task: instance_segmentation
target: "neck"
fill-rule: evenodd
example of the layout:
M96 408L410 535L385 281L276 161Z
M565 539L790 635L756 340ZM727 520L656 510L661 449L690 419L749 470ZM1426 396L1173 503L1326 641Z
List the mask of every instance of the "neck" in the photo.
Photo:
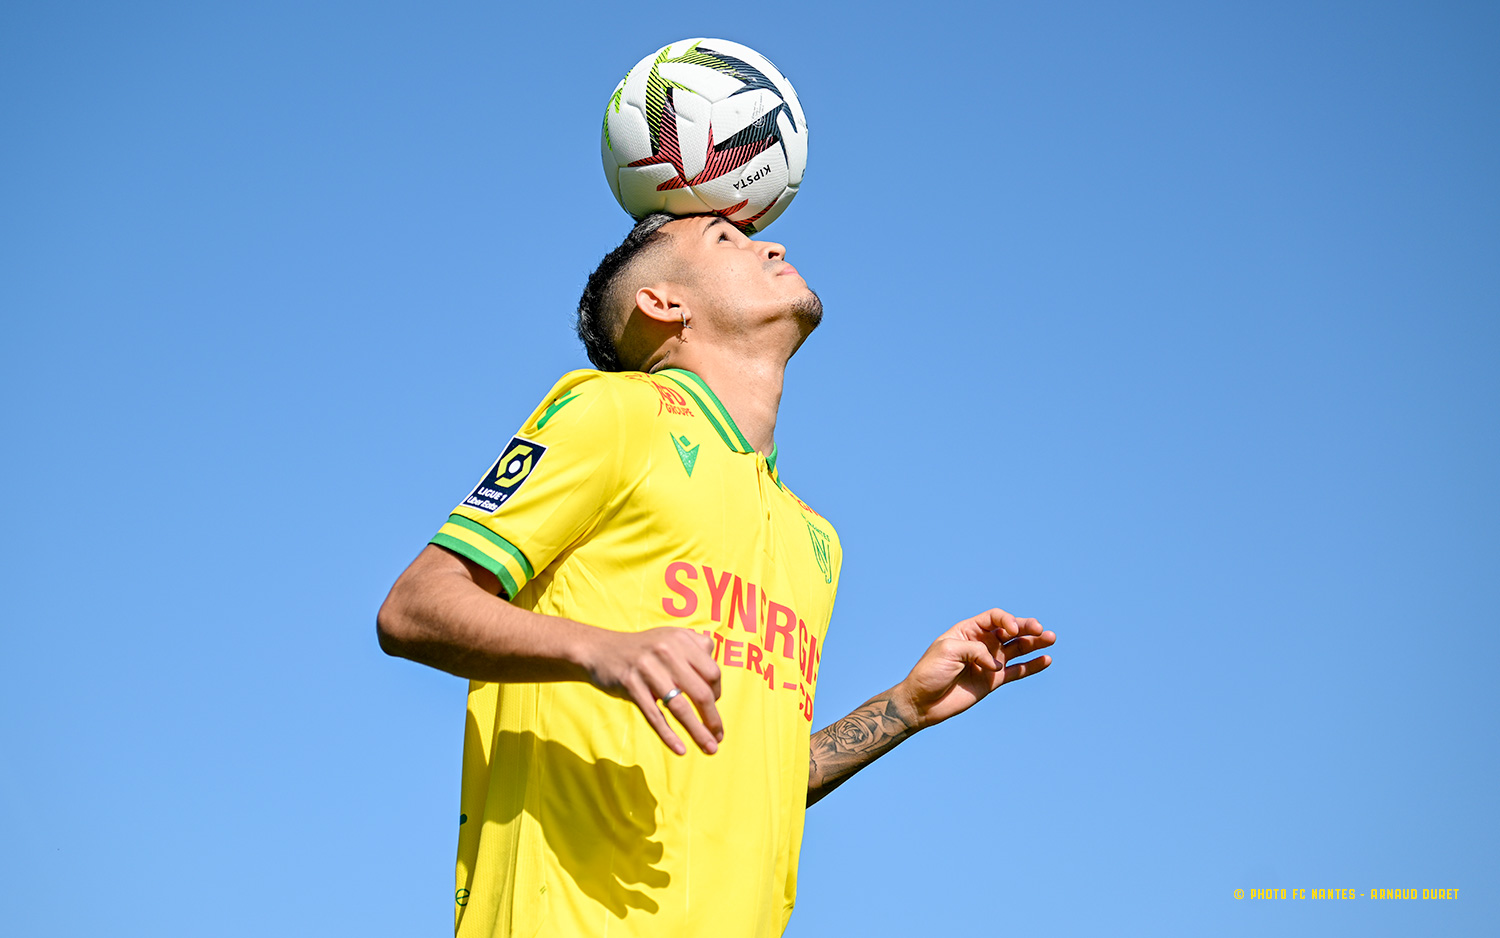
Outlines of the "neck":
M713 390L751 446L761 454L770 454L774 447L774 432L782 392L786 362L785 357L751 357L708 354L704 349L704 354L679 356L667 366L690 371L699 376Z

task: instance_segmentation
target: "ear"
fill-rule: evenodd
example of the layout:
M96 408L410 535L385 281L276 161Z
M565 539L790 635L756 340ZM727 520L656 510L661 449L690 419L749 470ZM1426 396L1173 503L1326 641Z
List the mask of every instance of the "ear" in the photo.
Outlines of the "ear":
M685 299L674 285L664 283L640 288L635 295L635 303L638 310L649 318L663 323L678 324L682 322L686 313Z

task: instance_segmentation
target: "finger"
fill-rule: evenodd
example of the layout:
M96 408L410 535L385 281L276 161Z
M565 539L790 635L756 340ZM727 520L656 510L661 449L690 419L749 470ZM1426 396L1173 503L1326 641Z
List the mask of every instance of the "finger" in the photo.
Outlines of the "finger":
M950 647L960 660L991 672L999 670L1004 664L1004 660L996 657L984 643L976 640L951 642Z
M676 706L680 702L689 709L690 715L694 707L701 718L701 725L706 731L707 738L714 743L723 739L723 723L715 704L713 691L688 661L666 662L672 670L676 687L684 692L668 706L704 749L710 753L716 751L716 746L705 745L705 740L697 735L692 726L699 724L696 718L690 726Z
M989 631L979 630L974 639L983 643L992 655L999 656L1003 653L1001 650L1005 637L1003 633L995 631Z
M680 661L670 660L664 650L657 653L672 670L679 688L690 697L702 716L705 724L718 741L723 739L723 725L714 702L722 695L721 670L712 657L715 641L695 632L688 632L693 640L688 643L684 659Z
M1002 683L1009 683L1035 674L1047 668L1051 663L1052 658L1048 655L1043 655L1038 658L1029 659L1025 661L1009 665L1005 668Z
M1042 625L1034 618L1017 618L1016 622L1018 635L1039 635L1043 633Z
M684 673L679 679L679 686L684 690L684 695L690 699L699 714L703 724L717 741L722 741L724 734L722 718L715 703L716 693L713 687L704 681L690 668L685 668Z
M706 726L695 710L695 703L685 691L666 703L667 708L688 733L702 751L711 755L717 751L717 734Z
M719 665L713 660L714 640L698 633L692 633L696 640L693 644L704 652L700 655L696 654L688 656L687 660L696 674L711 690L713 699L716 700L722 696L721 671Z
M1042 648L1049 647L1054 644L1056 638L1055 634L1049 631L1036 635L1024 635L1006 642L1000 647L1000 652L1006 661L1011 661L1025 655Z
M997 632L1008 638L1013 637L1019 633L1015 617L1003 609L995 608L974 618L974 622L983 630L989 632Z
M661 656L670 653L658 651L656 657L644 659L641 663L640 668L647 686L658 700L662 700L664 704L701 750L711 754L717 750L717 741L713 733L703 725L695 712L693 700L689 697L688 688L681 686L681 682L695 680L693 676L684 674L688 670L685 664L675 667ZM698 691L700 696L707 696L700 679ZM671 696L671 700L664 700L674 689L682 692ZM677 673L683 673L685 677L679 678Z
M679 756L685 754L686 748L678 736L672 731L657 704L655 696L640 676L630 675L622 683L632 700L638 707L648 722L668 747Z

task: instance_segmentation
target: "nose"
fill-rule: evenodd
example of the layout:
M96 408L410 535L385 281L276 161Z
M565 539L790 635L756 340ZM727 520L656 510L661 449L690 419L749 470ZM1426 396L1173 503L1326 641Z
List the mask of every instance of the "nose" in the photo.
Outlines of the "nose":
M770 260L777 260L784 259L786 252L786 248L780 243L765 241L758 242L765 257Z

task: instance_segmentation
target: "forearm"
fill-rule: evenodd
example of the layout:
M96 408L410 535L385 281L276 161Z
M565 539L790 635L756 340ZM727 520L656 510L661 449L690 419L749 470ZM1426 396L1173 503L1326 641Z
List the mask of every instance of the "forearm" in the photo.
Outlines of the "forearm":
M465 678L501 682L529 682L589 679L585 652L598 629L577 622L523 610L478 586L458 564L438 556L427 562L420 560L395 583L376 620L382 650Z
M712 658L714 641L690 628L663 626L637 631L617 631L523 610L496 595L501 586L492 573L468 559L430 544L397 580L376 618L381 649L468 679L493 682L585 681L606 694L633 702L666 745L681 756L687 747L669 726L660 707L665 706L703 752L713 754L725 732L715 704L722 691L720 669Z
M871 699L837 722L811 735L807 805L811 806L865 766L893 748L917 730L907 703L897 697L898 686Z

